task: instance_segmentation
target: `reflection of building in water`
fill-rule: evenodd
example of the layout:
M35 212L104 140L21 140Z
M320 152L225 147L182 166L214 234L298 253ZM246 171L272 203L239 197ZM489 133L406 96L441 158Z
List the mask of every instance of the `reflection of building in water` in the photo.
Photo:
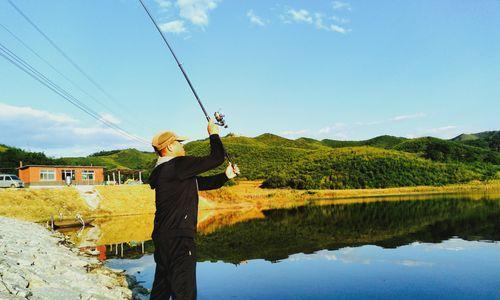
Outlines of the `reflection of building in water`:
M101 249L105 252L104 257L107 258L119 257L121 258L125 257L132 258L139 257L146 253L146 247L145 243L152 242L150 241L147 242L143 241L139 242L131 241L133 242L115 244L105 245Z
M133 258L136 256L141 256L146 253L145 240L140 242L134 242L124 243L105 245L93 246L79 247L80 250L88 253L96 255L99 261L105 261L106 259L118 257L122 258L125 257Z
M97 245L96 250L100 252L99 253L98 257L99 261L103 261L106 260L106 246L104 245L100 245L102 246L98 246Z

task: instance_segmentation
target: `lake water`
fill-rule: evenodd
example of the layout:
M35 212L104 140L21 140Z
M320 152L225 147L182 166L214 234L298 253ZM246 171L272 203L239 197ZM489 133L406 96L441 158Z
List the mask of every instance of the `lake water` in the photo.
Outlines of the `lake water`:
M466 195L428 196L324 201L291 209L277 209L264 211L222 212L207 211L200 214L200 234L197 239L198 250L197 278L199 299L473 299L500 299L500 196L491 195ZM106 264L113 268L122 268L139 279L147 289L151 287L154 274L153 245L149 239L153 216L135 216L100 220L94 228L87 228L72 237L82 247L97 248Z

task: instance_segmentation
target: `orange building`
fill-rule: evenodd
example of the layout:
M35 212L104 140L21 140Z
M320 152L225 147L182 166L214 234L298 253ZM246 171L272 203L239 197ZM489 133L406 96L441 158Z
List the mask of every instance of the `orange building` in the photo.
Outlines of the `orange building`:
M104 181L104 166L74 166L52 165L27 165L18 167L18 177L24 182L26 186L35 185L43 186L44 185L65 185L67 177L71 178L72 184L83 185L87 185L102 184Z

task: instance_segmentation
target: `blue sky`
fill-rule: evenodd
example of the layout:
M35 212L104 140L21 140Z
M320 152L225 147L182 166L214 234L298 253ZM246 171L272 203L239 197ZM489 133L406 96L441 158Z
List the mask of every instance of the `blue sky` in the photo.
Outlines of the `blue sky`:
M500 93L500 1L307 1L147 0L147 4L160 24L210 113L222 108L230 128L222 130L223 135L230 131L250 137L269 132L290 138L306 137L358 140L385 134L408 137L431 136L449 138L461 133L499 129ZM147 140L160 130L171 130L197 139L206 137L204 118L173 59L137 1L35 1L14 0L17 5L80 66L115 99L108 98L74 68L5 1L0 2L0 22L97 100L90 99L51 69L0 27L0 42L75 96L89 105L104 118ZM0 57L0 142L57 156L84 155L98 150L131 147L150 150L147 146L126 139L86 115Z

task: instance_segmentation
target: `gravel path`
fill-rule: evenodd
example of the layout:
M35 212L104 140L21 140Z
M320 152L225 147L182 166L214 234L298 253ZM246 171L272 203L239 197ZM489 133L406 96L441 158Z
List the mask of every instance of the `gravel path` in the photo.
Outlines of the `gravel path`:
M103 266L96 258L84 255L76 248L70 246L61 233L52 233L40 225L29 222L0 217L0 299L132 299L132 290L128 287L139 289L133 278L125 276L121 270L112 270ZM142 298L134 295L134 298Z

